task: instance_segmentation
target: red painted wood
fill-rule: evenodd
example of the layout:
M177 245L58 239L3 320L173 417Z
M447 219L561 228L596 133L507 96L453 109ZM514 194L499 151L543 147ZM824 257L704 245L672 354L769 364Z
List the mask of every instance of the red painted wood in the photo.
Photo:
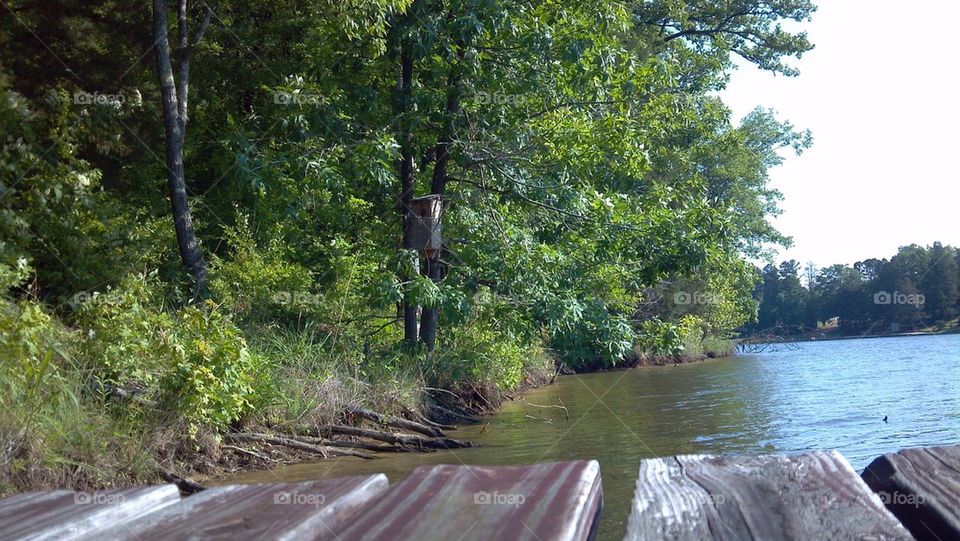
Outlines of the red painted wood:
M483 540L500 539L523 540L586 540L593 534L602 505L602 491L599 467L597 461L577 461L526 466L502 466L498 467L445 465L419 467L360 513L332 538L339 540L392 541L400 539L421 540Z
M0 500L0 539L74 539L88 533L98 531L113 524L129 522L161 508L174 504L180 500L179 490L173 485L85 492L62 491L28 493Z
M214 539L235 541L244 540L272 540L331 539L333 530L347 521L369 501L383 493L388 487L387 478L382 474L322 480L302 483L284 483L224 486L212 488L186 498L178 504L166 508L133 522L117 524L111 528L93 533L85 539L148 540Z

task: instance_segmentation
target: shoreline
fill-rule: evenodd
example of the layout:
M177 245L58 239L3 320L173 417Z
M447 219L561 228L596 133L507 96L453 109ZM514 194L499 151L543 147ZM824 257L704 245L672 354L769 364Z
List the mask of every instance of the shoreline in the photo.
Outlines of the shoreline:
M641 369L659 369L722 360L735 356L736 352L708 352L692 356L652 355L640 356L633 362L613 367L595 367L585 370L551 374L547 373L529 373L519 385L513 390L499 393L502 398L485 411L481 412L477 417L477 423L482 423L485 418L497 415L505 402L519 400L532 391L544 388L554 384L559 377L584 375L595 373ZM190 472L195 482L200 484L209 483L219 485L232 476L267 470L274 468L321 462L330 458L341 457L319 457L314 454L291 454L288 459L280 463L265 464L259 462L240 464L235 464L235 469L228 469L202 474ZM407 452L431 452L442 449L423 449L418 451L404 451ZM465 423L456 423L447 427L454 429ZM387 451L375 452L374 457L383 456ZM463 401L466 396L459 396Z
M175 427L152 436L169 442L144 456L137 469L121 468L116 474L85 477L76 482L40 470L35 477L12 482L1 492L6 496L32 491L58 489L91 490L112 489L166 482L176 484L185 495L220 483L232 476L301 464L317 463L330 458L347 457L374 459L389 453L405 452L416 453L475 446L472 442L456 440L451 431L464 425L481 424L488 418L499 413L506 402L520 400L532 391L550 386L562 375L577 375L638 368L665 368L730 357L733 351L698 351L693 355L631 355L613 368L597 363L578 370L557 370L531 365L518 385L506 392L490 386L465 383L452 390L419 387L419 403L387 407L346 405L336 417L325 418L317 426L291 427L258 423L234 427L225 432L202 430L191 439Z
M818 336L805 335L785 336L783 340L779 341L764 341L752 342L752 344L779 344L849 340L893 338L908 337L939 336L956 334L960 334L960 327L953 327L955 328L937 331L918 331L891 333L863 335L838 335L824 334L822 333Z

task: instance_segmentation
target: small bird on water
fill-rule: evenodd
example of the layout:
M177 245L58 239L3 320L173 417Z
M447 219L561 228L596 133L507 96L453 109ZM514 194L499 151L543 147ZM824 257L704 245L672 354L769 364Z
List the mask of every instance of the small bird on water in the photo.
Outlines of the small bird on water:
M886 414L883 419L883 422L886 423L888 422L888 417Z

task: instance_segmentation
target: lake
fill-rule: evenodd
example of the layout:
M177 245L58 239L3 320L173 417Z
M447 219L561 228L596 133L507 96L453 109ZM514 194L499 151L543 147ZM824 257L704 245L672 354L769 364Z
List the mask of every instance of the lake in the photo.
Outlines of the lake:
M960 335L943 335L807 342L756 354L670 367L644 368L559 377L554 385L529 392L522 399L508 403L483 425L463 427L450 436L474 441L482 447L424 454L395 454L369 461L352 458L336 459L235 476L227 482L294 481L383 471L394 483L415 466L426 464L515 464L580 459L599 459L602 473L605 505L598 539L613 540L622 538L639 461L648 457L695 453L737 454L794 453L817 449L838 449L859 472L877 455L907 447L960 443Z

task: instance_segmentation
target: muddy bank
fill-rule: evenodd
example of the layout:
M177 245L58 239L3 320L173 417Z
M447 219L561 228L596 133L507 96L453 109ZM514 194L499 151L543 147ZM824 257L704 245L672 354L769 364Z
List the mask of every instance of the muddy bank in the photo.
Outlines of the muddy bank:
M613 367L596 364L575 372L562 366L552 373L543 371L528 374L516 388L508 392L468 385L455 390L431 389L425 394L423 407L419 411L407 410L399 414L386 414L354 407L344 413L338 424L318 428L307 433L281 434L269 431L224 435L216 460L198 456L198 462L184 464L193 480L199 483L239 473L344 456L370 459L383 453L429 453L437 450L473 447L473 442L450 438L447 432L458 429L459 425L481 423L486 416L495 414L504 401L522 399L525 393L554 383L559 376L647 367L662 367L693 363L730 356L730 351L709 351L700 354L671 356L636 355L624 360L623 364Z

